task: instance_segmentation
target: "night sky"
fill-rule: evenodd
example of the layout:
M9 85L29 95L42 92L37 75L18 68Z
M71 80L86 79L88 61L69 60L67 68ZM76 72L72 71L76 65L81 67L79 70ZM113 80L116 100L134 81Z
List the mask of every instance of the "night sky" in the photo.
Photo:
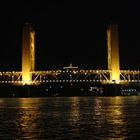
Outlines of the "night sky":
M10 1L1 2L0 7L0 15L1 19L0 28L1 33L0 42L0 70L5 71L10 70L21 71L21 49L22 27L26 22L30 22L34 29L36 33L36 70L61 69L65 66L68 66L71 62L75 65L82 69L107 69L107 55L106 36L106 32L107 28L110 23L114 23L118 24L119 29L120 57L120 61L121 69L140 69L140 11L139 4L132 1L121 2L117 2L117 0L111 2L107 1L93 2L94 0L91 2L87 0L83 1L69 0L62 1L58 0L50 0L46 1L36 0L24 0L12 1L8 0Z

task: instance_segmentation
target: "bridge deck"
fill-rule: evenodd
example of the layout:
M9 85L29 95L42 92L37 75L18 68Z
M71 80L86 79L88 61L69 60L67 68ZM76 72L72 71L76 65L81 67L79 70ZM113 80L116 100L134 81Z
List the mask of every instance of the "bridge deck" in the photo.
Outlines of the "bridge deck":
M32 81L28 81L30 83L48 83L61 82L65 83L70 82L94 82L109 83L114 81L110 81L110 77L111 71L109 70L82 70L84 69L78 70L74 70L70 69L72 70L56 70L38 71L33 71L29 73L32 75ZM23 83L27 81L23 81L22 80L22 72L14 71L11 72L9 71L5 72L0 72L0 83ZM138 70L120 70L120 83L127 82L140 82L140 71Z

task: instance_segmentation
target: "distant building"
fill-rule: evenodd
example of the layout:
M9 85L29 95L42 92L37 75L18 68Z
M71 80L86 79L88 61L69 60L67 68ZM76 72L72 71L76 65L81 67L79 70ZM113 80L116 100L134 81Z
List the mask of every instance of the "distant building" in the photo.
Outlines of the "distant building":
M107 32L107 39L108 55L108 69L111 70L111 75L110 79L115 82L119 82L120 80L120 70L119 55L119 43L118 30L118 26L116 24L113 24L109 25Z
M32 27L32 26L27 23L26 23L23 28L22 37L22 80L24 83L28 83L31 82L32 78L32 74L31 76L30 72L35 70L35 33Z
M73 66L71 62L70 65L67 67L63 67L63 69L68 70L77 70L79 68L74 66Z

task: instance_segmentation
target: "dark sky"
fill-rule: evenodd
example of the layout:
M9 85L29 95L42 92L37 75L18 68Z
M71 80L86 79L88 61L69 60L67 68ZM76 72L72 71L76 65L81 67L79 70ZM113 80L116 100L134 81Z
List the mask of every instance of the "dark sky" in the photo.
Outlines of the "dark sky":
M1 41L0 50L0 71L13 70L21 71L21 49L22 27L26 21L29 21L32 25L36 33L36 70L60 69L64 66L67 66L71 62L80 68L87 69L107 69L107 64L106 33L107 27L110 23L114 23L118 24L119 30L120 56L121 69L140 69L140 55L139 51L140 45L140 14L139 4L132 1L120 2L116 0L114 1L99 1L97 2L93 0L92 2L87 0L83 1L69 0L62 1L58 0L50 0L46 1L36 0L23 0L13 1L9 0L4 2L1 1L0 8L1 23L0 24L1 32L0 43Z

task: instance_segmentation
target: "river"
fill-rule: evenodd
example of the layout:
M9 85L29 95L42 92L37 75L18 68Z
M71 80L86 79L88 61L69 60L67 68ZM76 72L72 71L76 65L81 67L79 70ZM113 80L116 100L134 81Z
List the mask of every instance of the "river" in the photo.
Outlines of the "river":
M0 98L0 140L18 140L22 139L43 140L71 140L75 139L84 140L113 140L136 139L140 140L140 96L112 97L91 97L55 97L33 98Z

